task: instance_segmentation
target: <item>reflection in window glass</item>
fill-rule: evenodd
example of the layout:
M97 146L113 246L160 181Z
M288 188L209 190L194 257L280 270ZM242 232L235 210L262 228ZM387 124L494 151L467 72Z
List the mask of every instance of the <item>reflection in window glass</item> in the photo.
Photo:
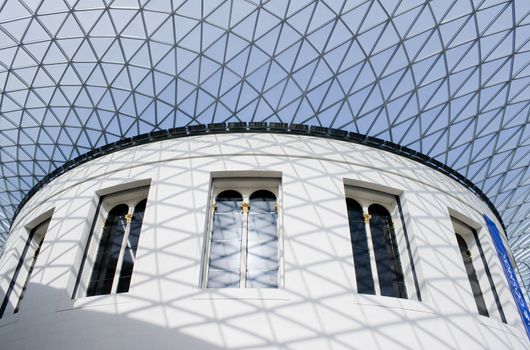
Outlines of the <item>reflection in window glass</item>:
M217 197L212 220L209 261L206 287L211 288L278 288L278 270L279 264L276 197L272 192L265 190L260 190L250 193L247 188L243 192L250 202L243 202L243 195L233 190L222 191Z
M352 199L348 198L346 199L347 205L351 243L352 247L357 288L357 292L361 294L375 294L374 284L373 279L370 262L370 256L367 241L366 229L363 217L363 213L361 205Z
M107 294L111 293L113 281L121 248L122 243L127 223L125 217L128 212L128 205L121 204L113 208L109 213L105 224L103 233L100 242L89 285L87 292L87 296Z
M123 260L117 289L117 293L126 292L129 290L137 248L147 200L145 199L136 205L132 219L124 250Z
M369 207L369 213L371 216L370 223L370 227L375 258L381 295L394 297L407 298L403 274L395 235L392 222L390 215L386 209L380 205L375 204Z
M87 290L87 296L102 295L104 294L128 292L130 286L138 244L147 200L143 199L133 207L125 204L120 204L111 209L106 219L90 279Z
M479 314L485 316L489 316L489 315L476 273L475 269L472 262L471 255L466 242L458 233L456 236L461 254L465 267L468 278L473 294L475 301Z
M238 192L229 190L219 194L216 199L216 206L213 218L207 288L238 288L240 283L240 271L242 228L242 215L241 211L242 197Z
M253 288L277 288L278 264L278 248L277 225L276 198L274 194L269 191L261 190L253 193L250 197L250 210L248 216L248 249L247 262L246 287Z

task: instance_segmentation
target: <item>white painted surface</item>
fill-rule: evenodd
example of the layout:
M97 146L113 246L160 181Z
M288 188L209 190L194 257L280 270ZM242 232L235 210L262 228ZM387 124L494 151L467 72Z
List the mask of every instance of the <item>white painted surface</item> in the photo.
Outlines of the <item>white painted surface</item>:
M484 212L493 217L486 204L466 189L446 176L416 162L385 152L355 144L312 137L265 134L227 134L202 136L159 142L117 152L85 164L54 180L32 198L17 217L0 263L0 297L6 291L30 228L40 221L44 213L54 209L51 222L19 313L14 315L8 311L0 321L0 344L3 349L249 349L529 349L529 344L482 217ZM212 174L242 175L258 172L281 172L284 287L276 290L242 289L199 289L202 249L208 212L208 193ZM356 294L353 263L344 193L345 183L400 195L423 302ZM99 197L147 178L151 183L130 293L70 299ZM478 231L508 322L504 325L495 316L488 318L478 315L454 234L450 213ZM409 295L413 294L413 285L407 283Z

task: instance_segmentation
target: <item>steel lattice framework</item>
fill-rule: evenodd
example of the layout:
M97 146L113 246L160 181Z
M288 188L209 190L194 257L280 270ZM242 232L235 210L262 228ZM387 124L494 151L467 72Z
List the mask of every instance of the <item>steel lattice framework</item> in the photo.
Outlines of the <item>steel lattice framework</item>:
M0 7L0 118L1 224L2 246L16 206L37 181L67 161L100 146L128 137L156 130L189 125L219 122L259 121L307 124L341 129L369 135L410 147L455 169L486 193L501 213L517 260L526 283L530 282L529 182L530 46L530 1L467 0L285 1L183 1L7 0Z

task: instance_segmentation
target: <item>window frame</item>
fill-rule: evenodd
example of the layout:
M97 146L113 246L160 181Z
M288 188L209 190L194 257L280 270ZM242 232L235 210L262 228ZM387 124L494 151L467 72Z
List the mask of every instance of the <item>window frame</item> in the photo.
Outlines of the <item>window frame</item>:
M379 205L386 209L389 214L392 221L399 257L398 257L403 275L403 281L405 288L405 297L389 296L392 298L421 301L414 271L412 257L409 251L410 247L410 243L406 234L405 219L405 215L400 208L399 196L375 190L349 184L345 184L345 205L347 214L346 198L350 198L360 204L364 215L369 214L368 210L373 205ZM367 244L369 252L370 264L374 286L375 296L382 296L374 249L370 224L365 223L366 231ZM355 268L353 264L353 282L356 293L360 295L371 295L373 294L357 293L357 282ZM348 235L351 235L348 221ZM354 261L352 256L352 265Z
M146 211L148 206L148 197L150 185L127 189L103 195L99 197L98 206L95 214L92 220L92 225L85 248L85 252L82 260L72 298L73 299L118 294L117 291L127 239L130 229L130 223L127 223L126 230L123 237L118 260L114 274L113 284L110 293L106 294L87 295L95 265L104 226L111 210L120 204L124 204L128 206L128 214L133 214L132 212L141 201L146 200ZM129 293L133 284L134 269L128 291ZM142 228L141 227L138 245L140 245Z
M283 288L284 282L283 253L283 220L282 201L281 178L271 177L252 177L217 177L211 179L205 229L201 268L199 282L199 288L207 290L240 290L263 289L273 290ZM276 226L278 250L277 255L278 263L277 288L254 288L245 286L246 280L240 277L247 274L240 274L239 288L208 287L208 274L211 251L212 233L215 208L215 201L218 195L227 190L232 190L241 194L243 200L242 203L249 203L251 195L260 190L268 190L276 196L277 220ZM243 220L242 236L242 248L246 248L245 257L248 253L248 224L247 220ZM243 270L243 266L240 266L240 270ZM244 260L246 265L246 257Z
M456 247L460 256L460 248L457 239L457 234L464 240L471 255L471 262L477 278L477 282L481 291L485 306L488 315L484 315L479 312L477 303L469 279L465 265L463 265L468 283L466 286L470 291L474 302L473 306L476 310L477 315L500 321L507 324L506 313L502 304L499 293L499 286L496 285L491 272L491 268L486 258L484 250L485 242L481 242L481 238L478 233L484 230L477 230L462 220L451 215L450 216Z

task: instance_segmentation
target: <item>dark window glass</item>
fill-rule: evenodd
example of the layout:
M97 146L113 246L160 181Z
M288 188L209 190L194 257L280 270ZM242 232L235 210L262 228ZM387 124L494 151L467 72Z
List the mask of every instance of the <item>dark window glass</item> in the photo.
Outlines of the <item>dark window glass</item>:
M138 203L134 209L132 221L131 221L124 252L117 289L117 293L127 292L129 289L131 278L133 270L138 242L140 235L144 214L147 200L145 199Z
M242 215L241 211L242 197L237 191L228 190L219 194L216 199L216 207L213 217L208 275L207 287L212 288L238 288L240 283L240 259L242 232Z
M348 198L346 200L347 206L351 241L356 278L357 288L357 292L363 294L375 294L374 284L370 262L370 258L367 240L366 229L363 217L363 213L361 205L352 199Z
M472 261L470 252L466 243L464 239L457 233L456 236L461 254L465 267L468 278L473 294L475 301L479 314L485 316L489 316L478 280Z
M374 248L374 255L376 262L381 295L394 297L407 298L402 269L395 235L392 222L390 215L386 209L380 205L375 204L369 207L369 214L371 215L370 226L373 246Z
M124 204L120 204L112 209L109 213L105 224L99 245L98 251L87 291L87 296L107 294L111 293L113 281L122 244L127 224L125 216L128 212L128 206Z
M250 197L250 208L248 216L248 245L247 258L246 287L251 288L278 288L278 245L277 226L276 197L272 192L265 190L260 190L253 193Z

